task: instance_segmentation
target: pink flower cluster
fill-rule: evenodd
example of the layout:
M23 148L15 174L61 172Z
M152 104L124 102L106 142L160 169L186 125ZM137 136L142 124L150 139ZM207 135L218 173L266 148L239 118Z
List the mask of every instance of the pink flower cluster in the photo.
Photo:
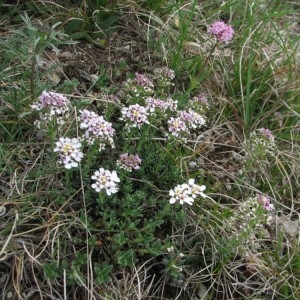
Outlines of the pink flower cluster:
M127 124L128 128L135 127L141 128L142 125L146 123L148 124L149 123L147 117L148 117L148 113L146 108L138 104L134 104L136 105L131 105L128 107L123 107L121 111L122 117L119 119L128 122Z
M202 116L191 109L188 110L190 111L181 110L183 111L178 111L178 115L176 118L172 117L168 120L168 129L172 136L178 137L182 134L188 134L190 128L196 128L205 124L206 122L204 118Z
M171 205L177 202L178 202L182 205L185 203L192 205L195 199L199 196L206 197L206 195L202 192L207 188L203 185L200 186L196 184L194 179L189 179L188 183L180 184L182 185L177 185L174 189L170 190L169 194L171 197L169 201Z
M257 198L258 202L262 204L265 210L270 211L274 210L274 206L271 202L270 198L262 195L257 195Z
M32 108L38 111L42 111L42 115L40 119L35 121L34 123L39 129L43 123L46 128L49 123L47 123L55 118L57 124L61 125L64 124L65 120L68 116L68 112L70 109L70 103L66 96L62 94L54 92L49 92L43 91L38 100L38 101L31 105L31 109Z
M205 115L205 114L209 109L209 104L207 99L204 95L200 94L199 94L188 100L187 107L193 110L199 114L201 114Z
M114 146L113 138L115 131L112 127L111 123L104 120L103 116L100 116L94 112L86 109L78 111L80 112L80 128L85 129L85 139L89 141L89 143L93 144L96 138L100 140L100 149L103 149L104 143L103 145L103 141L108 141L113 148Z
M64 165L66 169L71 169L72 167L76 167L78 166L78 162L80 162L83 157L83 154L80 149L81 148L81 144L77 138L73 138L71 139L67 137L65 138L61 137L56 143L56 147L54 148L54 152L58 152L60 157L59 163L65 164Z
M50 110L50 115L59 115L63 114L69 110L69 101L66 96L62 94L54 92L49 92L43 91L38 100L35 104L31 105L31 107L37 110L41 110L44 108L49 108Z
M118 182L120 182L120 180L116 172L117 171L111 171L103 169L105 168L100 168L99 170L95 172L93 176L91 178L95 180L96 181L93 185L92 183L92 188L94 188L96 192L100 192L105 189L107 195L110 195L118 192Z
M142 74L138 73L136 73L134 79L128 79L125 85L135 96L145 96L153 94L154 90L153 91L154 86L153 82L146 76Z
M215 35L218 40L222 42L228 43L231 39L232 40L234 33L234 31L231 25L228 25L222 21L216 21L218 22L214 22L208 29L208 33Z
M205 95L200 94L195 96L189 101L189 105L194 108L198 108L199 106L202 107L207 108L209 107L209 103L208 102L207 97L203 96Z
M170 110L174 110L174 104L176 108L177 106L177 102L176 102L170 98L167 99L167 101L151 97L147 97L145 100L146 104L146 108L149 113L154 116L157 110L163 112L164 112L169 108Z
M126 170L130 172L134 169L135 170L136 170L140 169L140 165L142 161L138 154L134 155L126 153L125 154L121 154L119 158L116 163L121 168Z
M184 111L186 110L180 111L178 112L179 118L186 123L188 128L196 128L205 124L205 119L200 115L191 109L188 110L190 111Z
M152 82L148 77L144 75L139 73L135 73L136 78L135 76L134 83L135 83L140 86L147 86L152 87L154 86Z
M178 137L183 133L188 133L188 129L184 121L179 117L176 118L172 117L168 120L168 127L169 131L173 136Z
M156 108L157 108L162 111L164 111L166 110L168 106L166 102L162 100L151 97L147 97L145 100L146 104L146 108L150 113L154 113Z
M261 128L260 131L261 135L263 136L272 142L274 141L274 137L272 133L269 129L263 128Z

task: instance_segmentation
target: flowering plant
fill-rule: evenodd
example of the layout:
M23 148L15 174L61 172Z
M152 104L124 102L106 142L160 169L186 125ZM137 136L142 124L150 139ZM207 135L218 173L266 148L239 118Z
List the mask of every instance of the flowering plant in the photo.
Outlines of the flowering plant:
M246 141L247 146L251 149L251 153L252 153L258 157L263 158L264 158L268 155L274 155L276 148L275 140L273 135L271 131L268 129L264 128L260 128L250 133L250 136L248 141Z
M83 153L80 151L81 145L81 144L77 138L70 138L66 137L66 138L61 137L56 143L56 146L53 151L58 152L59 156L60 157L59 162L64 165L66 169L70 169L73 167L78 167L78 163L80 162L83 157Z
M100 116L94 112L85 109L80 111L80 116L79 120L81 121L80 128L85 129L85 132L82 140L86 140L89 144L94 144L95 140L98 139L100 144L99 150L103 150L105 147L105 142L109 142L110 146L114 148L114 143L113 138L115 131L113 128L111 123L106 121L103 116Z
M199 196L201 196L205 198L206 196L203 192L206 188L206 186L202 185L200 186L196 184L194 179L189 179L188 183L180 184L182 185L177 185L175 188L170 190L169 194L171 197L169 201L172 204L178 202L181 204L188 203L186 204L192 205L195 199Z
M122 154L120 154L119 158L116 163L117 163L117 165L126 170L130 172L134 169L135 170L136 170L140 169L140 165L142 161L139 156L138 154L134 155L126 153Z
M222 21L216 21L207 29L208 33L215 35L218 40L218 41L227 43L232 40L234 33L234 31L231 25L228 25Z
M216 48L219 43L219 42L223 42L226 44L230 42L233 38L234 34L234 30L231 25L228 25L222 21L217 21L212 24L212 25L208 27L207 31L209 34L213 34L217 39L217 41L214 45L202 64L199 70L196 74L193 81L192 82L190 88L191 91L192 89L193 91L195 83L197 85L199 80L202 75L203 70L204 71L209 59L212 55Z
M39 96L38 101L31 105L31 108L42 113L41 120L37 120L35 123L40 129L42 125L48 126L48 122L54 120L59 124L63 124L68 117L68 113L70 109L70 103L66 96L62 94L54 92L49 92L43 91L41 95Z
M117 175L116 171L112 171L106 170L103 168L98 169L91 178L95 180L96 181L93 185L92 183L92 188L94 188L96 192L100 192L105 189L107 195L109 196L114 193L117 193L119 188L117 183L121 181Z
M172 143L184 143L189 134L202 127L206 121L203 108L206 104L192 98L187 100L184 105L177 99L173 99L169 89L172 85L174 71L167 68L156 69L154 76L135 73L135 79L126 81L124 88L132 96L119 98L111 94L103 99L103 105L91 107L70 100L63 94L44 91L32 108L41 112L48 113L51 120L64 119L66 123L61 123L52 130L53 150L57 155L59 163L73 172L66 172L66 181L70 189L79 183L87 196L86 203L92 207L91 224L95 223L103 229L102 235L109 250L115 253L114 259L116 264L123 267L132 266L144 255L162 255L166 253L167 240L164 245L157 237L157 230L164 223L168 227L182 219L181 215L171 218L170 205L175 203L192 205L198 197L207 197L204 193L206 186L196 184L194 179L189 179L187 183L179 185L169 191L169 199L164 191L166 185L171 187L178 177L180 168L173 162L172 155L177 155ZM165 266L173 270L170 274L180 274L184 261L174 262ZM110 116L108 105L114 105L116 115ZM157 132L162 136L161 140L154 139ZM132 249L125 248L127 244L132 245ZM41 115L41 124L46 119ZM162 196L164 201L156 201ZM98 193L98 199L93 196ZM169 155L165 155L167 148ZM177 260L177 256L170 258ZM68 137L63 137L67 132ZM80 171L80 176L75 175Z
M121 111L122 117L119 119L122 120L127 121L127 124L126 124L128 128L135 127L141 128L142 124L149 123L147 117L148 113L146 108L138 104L134 104L136 105L131 105L128 107L123 107Z
M260 195L256 195L256 197L250 198L243 202L228 220L224 224L227 232L231 234L232 239L236 239L237 243L241 250L247 249L252 249L252 251L256 252L260 250L260 243L257 241L261 238L269 238L270 235L267 227L271 225L273 220L271 212L274 208L273 204L270 203L270 198L265 196Z

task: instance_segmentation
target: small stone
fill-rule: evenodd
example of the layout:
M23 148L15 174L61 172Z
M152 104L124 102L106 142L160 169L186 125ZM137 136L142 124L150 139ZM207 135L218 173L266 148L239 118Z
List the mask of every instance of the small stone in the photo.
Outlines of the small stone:
M71 59L74 55L70 52L65 51L65 52L60 53L59 56L60 58L67 59Z
M195 169L197 168L197 163L193 161L192 161L188 163L189 168L194 170Z
M6 213L6 207L3 205L1 205L0 208L0 217L5 215Z
M228 183L228 184L225 185L227 190L229 191L230 189L231 191L232 185Z

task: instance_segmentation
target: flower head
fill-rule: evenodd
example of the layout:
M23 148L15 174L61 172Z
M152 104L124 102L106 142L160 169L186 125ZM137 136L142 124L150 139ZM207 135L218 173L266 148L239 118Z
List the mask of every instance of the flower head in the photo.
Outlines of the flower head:
M250 135L249 140L245 142L251 151L251 155L255 155L259 157L264 158L268 156L266 155L274 155L276 150L276 146L275 139L272 133L269 129L263 128L259 128L261 129L257 129L250 133Z
M257 201L262 204L265 210L269 211L274 210L274 206L271 202L270 198L263 195L257 195Z
M148 77L144 75L139 73L135 73L135 77L136 76L134 80L135 83L140 86L148 86L153 87L153 83L152 82Z
M130 91L136 96L145 96L153 94L154 90L153 89L154 85L152 81L145 75L138 73L136 73L134 79L128 79L125 84L125 87Z
M151 97L147 97L145 100L146 104L146 108L148 112L152 115L155 115L156 110L158 110L162 112L166 111L169 106L169 103L160 99L155 98Z
M69 100L62 94L54 92L49 92L43 91L38 100L35 104L31 105L31 107L37 110L41 110L44 108L50 108L50 115L59 115L64 113L69 110L68 106L69 104Z
M62 94L54 92L49 92L43 91L36 102L29 106L34 109L38 111L42 111L42 115L40 120L35 121L34 123L39 129L43 125L48 127L48 122L53 120L55 118L57 124L61 125L65 123L65 119L68 118L68 113L70 109L70 103L68 99Z
M138 155L134 155L126 153L120 155L119 160L117 160L117 165L119 165L121 169L122 168L130 172L133 170L131 169L138 170L140 167L141 161L142 161Z
M170 69L166 67L162 67L164 68L158 68L154 70L154 74L155 74L154 78L157 82L157 84L163 87L174 85L171 81L175 78L175 74L174 70Z
M207 197L206 196L203 192L206 188L204 185L200 186L196 184L194 179L190 179L186 185L186 183L179 185L177 185L174 189L170 190L169 194L171 197L169 201L172 204L178 202L181 204L188 203L186 204L192 205L194 201L199 195L203 197Z
M171 98L167 98L166 101L167 104L169 109L172 111L176 112L177 110L178 100L174 100Z
M269 129L263 128L261 128L260 131L261 135L263 136L272 142L274 142L274 137L272 133Z
M97 181L91 186L97 191L95 192L100 192L101 190L105 190L107 195L110 195L117 192L119 188L117 183L121 181L117 175L116 171L111 171L103 169L105 168L100 168L99 170L95 172L93 176L91 178Z
M64 165L66 169L70 169L73 167L77 167L83 156L83 154L80 149L81 148L81 144L77 138L73 138L71 139L67 137L65 138L61 137L63 138L59 138L59 141L56 142L56 147L54 148L54 152L58 152L60 157L60 163L64 164Z
M199 114L194 111L195 110L189 109L189 111L185 111L185 110L177 112L180 118L180 119L186 123L188 128L196 128L205 124L206 122L204 118Z
M94 112L84 109L85 110L80 110L80 128L85 129L85 138L92 144L94 143L95 139L99 139L100 141L100 149L102 150L104 144L101 142L105 141L108 141L113 148L114 146L113 138L115 131L112 127L111 123L104 120L103 116L100 116Z
M188 182L191 194L194 199L198 197L199 195L203 197L204 199L206 196L203 192L206 188L206 186L202 185L200 186L196 184L195 183L195 179L189 179L189 181Z
M123 107L121 111L122 116L120 119L122 120L129 121L128 127L136 127L140 128L144 123L148 123L148 118L147 120L148 113L146 108L138 104L134 104L136 105L131 105L128 107Z
M174 189L170 190L169 194L171 197L169 201L172 204L178 202L183 205L185 203L192 205L194 201L194 199L195 198L191 197L191 193L189 192L189 188L187 184L183 184L181 185L177 185Z
M195 102L199 103L200 105L204 105L205 107L209 107L209 105L208 100L206 96L202 94L199 94L195 96L191 99Z
M172 135L176 137L180 137L178 136L183 133L188 133L188 129L184 121L179 117L176 118L172 117L168 120L169 132L171 132L171 136Z
M215 35L218 40L222 42L228 43L233 37L234 33L234 31L231 25L228 25L222 21L216 21L218 22L214 22L208 29L208 33Z

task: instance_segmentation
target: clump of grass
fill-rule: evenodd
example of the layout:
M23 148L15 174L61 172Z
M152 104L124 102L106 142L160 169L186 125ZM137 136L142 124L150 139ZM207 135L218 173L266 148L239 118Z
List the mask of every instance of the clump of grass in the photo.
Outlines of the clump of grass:
M41 33L28 16L23 17L24 27L1 41L6 50L1 52L3 68L1 80L5 87L1 92L1 175L2 181L0 211L1 273L5 268L3 296L13 294L19 297L106 299L237 299L262 298L297 299L299 291L299 245L298 241L299 153L297 100L299 96L298 79L295 72L297 41L278 29L285 15L276 13L282 7L279 1L270 11L266 10L269 1L260 1L242 6L233 0L220 7L214 2L171 3L158 1L152 4L144 3L141 9L137 6L128 15L136 13L134 20L141 20L140 27L147 18L145 30L148 43L154 38L164 51L164 61L159 60L156 47L151 50L156 60L155 67L144 71L128 72L119 92L106 81L98 82L103 92L99 96L79 95L74 82L65 82L54 89L43 80L38 61L47 48L59 50L59 44L68 43L67 37L54 27L50 34ZM208 26L222 19L222 26L233 26L235 34L225 45L221 33ZM161 8L163 13L147 14L147 8ZM286 14L292 3L287 2L284 7ZM165 66L166 61L174 70ZM204 19L196 18L201 13Z

